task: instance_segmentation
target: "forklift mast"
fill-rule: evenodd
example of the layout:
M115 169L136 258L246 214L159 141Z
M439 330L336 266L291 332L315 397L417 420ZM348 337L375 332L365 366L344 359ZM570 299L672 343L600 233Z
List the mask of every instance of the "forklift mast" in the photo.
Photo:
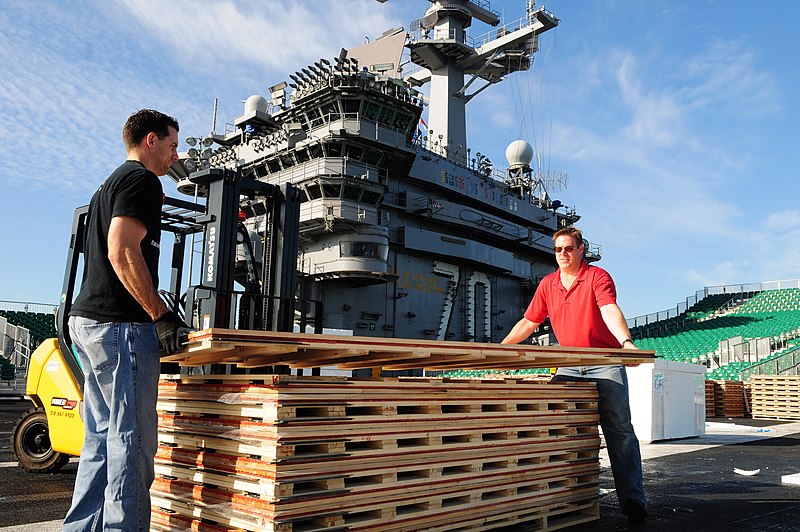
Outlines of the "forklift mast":
M289 183L277 186L244 177L235 170L212 168L194 172L189 179L206 190L206 205L165 197L161 223L162 231L170 231L174 236L171 260L171 272L168 292L161 291L167 306L195 328L233 328L290 332L293 328L296 305L297 258L299 241L299 192ZM81 206L75 212L67 256L65 274L56 322L59 346L69 370L79 387L83 389L83 373L74 354L67 324L78 281L84 250L84 238L89 207ZM245 214L240 209L242 198L259 205L257 211L268 216L269 225L260 261L254 257L248 234L240 220ZM199 282L189 286L183 299L181 294L184 272L186 240L191 234L202 234L202 258ZM236 266L237 245L243 245L247 259L247 276L237 275ZM316 332L321 332L322 306L317 302L313 312ZM243 285L245 290L235 291L234 281ZM305 325L306 317L303 311L300 322ZM256 266L260 262L262 266L259 273Z

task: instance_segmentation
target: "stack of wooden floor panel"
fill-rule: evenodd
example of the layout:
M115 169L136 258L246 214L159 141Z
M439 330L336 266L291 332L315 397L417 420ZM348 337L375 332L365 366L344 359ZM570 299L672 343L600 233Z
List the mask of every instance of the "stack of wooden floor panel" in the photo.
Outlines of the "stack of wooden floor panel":
M745 417L746 414L744 390L742 381L714 381L715 399L714 397L716 415L726 417Z
M159 446L152 495L152 528L158 530L230 530L303 531L328 529L351 530L482 530L526 523L534 530L553 530L598 518L599 439L596 389L593 384L543 384L519 380L367 379L274 375L164 376L159 387Z
M751 408L753 418L767 419L800 420L800 376L758 375L751 375Z

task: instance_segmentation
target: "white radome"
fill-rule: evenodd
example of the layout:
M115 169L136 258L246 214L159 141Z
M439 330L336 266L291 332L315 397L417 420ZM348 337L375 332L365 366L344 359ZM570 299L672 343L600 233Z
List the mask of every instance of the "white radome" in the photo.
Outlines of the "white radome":
M246 99L244 107L245 114L251 113L253 111L267 112L268 107L267 100L263 97L259 95L252 95Z
M527 141L521 140L515 140L508 145L505 152L505 156L508 162L511 167L518 166L529 166L534 154L532 146Z

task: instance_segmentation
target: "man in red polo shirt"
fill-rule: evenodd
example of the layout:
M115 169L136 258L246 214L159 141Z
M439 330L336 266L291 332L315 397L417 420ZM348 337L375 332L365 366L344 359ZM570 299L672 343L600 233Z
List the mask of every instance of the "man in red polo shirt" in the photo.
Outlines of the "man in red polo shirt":
M548 316L558 342L561 346L637 349L632 340L623 314L616 303L616 289L611 276L603 269L587 264L584 258L585 248L582 233L574 227L566 227L554 234L555 254L559 269L542 279L524 316L512 329L501 343L514 345L528 338ZM579 381L594 381L598 387L600 423L606 443L620 506L632 525L644 524L646 517L646 498L644 494L639 443L632 426L629 402L627 376L623 365L559 368L551 382Z

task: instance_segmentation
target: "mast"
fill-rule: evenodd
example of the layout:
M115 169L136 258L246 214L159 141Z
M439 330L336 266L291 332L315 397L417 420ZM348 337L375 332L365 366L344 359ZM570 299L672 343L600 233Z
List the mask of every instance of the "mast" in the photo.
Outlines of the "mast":
M538 48L538 35L558 25L558 19L543 8L534 10L529 2L526 18L504 25L479 38L472 39L465 32L475 19L495 27L500 24L499 13L491 10L488 0L429 0L433 4L422 18L412 23L408 46L411 52L411 61L423 68L406 76L406 81L415 85L421 85L430 82L430 99L428 127L432 132L431 143L440 145L448 155L463 155L467 147L466 130L466 104L475 96L489 86L502 80L505 74L528 69ZM483 85L470 94L466 92L475 81L481 81Z

